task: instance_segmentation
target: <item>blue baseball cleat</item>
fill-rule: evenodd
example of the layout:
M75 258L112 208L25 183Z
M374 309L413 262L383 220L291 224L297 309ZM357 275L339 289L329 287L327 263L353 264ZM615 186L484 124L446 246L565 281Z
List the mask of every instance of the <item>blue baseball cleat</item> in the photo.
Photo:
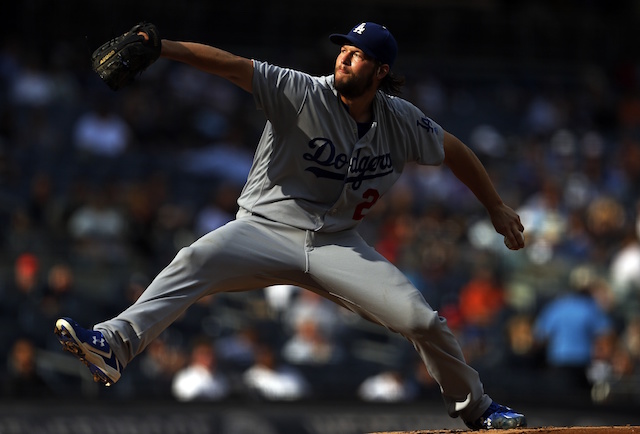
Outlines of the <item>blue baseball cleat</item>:
M465 421L465 424L470 428L474 430L507 429L527 426L526 419L524 415L516 412L508 407L492 402L488 409L484 413L481 417L474 421L469 422Z
M85 329L73 320L69 318L59 318L56 322L54 331L63 347L64 350L72 354L76 357L88 367L93 375L94 381L109 386L115 383L120 379L121 373L121 366L115 355L101 332Z

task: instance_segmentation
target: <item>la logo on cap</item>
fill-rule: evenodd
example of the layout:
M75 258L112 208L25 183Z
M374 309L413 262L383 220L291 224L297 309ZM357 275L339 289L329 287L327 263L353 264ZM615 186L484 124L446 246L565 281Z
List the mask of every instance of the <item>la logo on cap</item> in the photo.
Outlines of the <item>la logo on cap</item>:
M362 23L352 29L352 32L356 33L361 35L365 31L366 27L366 23Z

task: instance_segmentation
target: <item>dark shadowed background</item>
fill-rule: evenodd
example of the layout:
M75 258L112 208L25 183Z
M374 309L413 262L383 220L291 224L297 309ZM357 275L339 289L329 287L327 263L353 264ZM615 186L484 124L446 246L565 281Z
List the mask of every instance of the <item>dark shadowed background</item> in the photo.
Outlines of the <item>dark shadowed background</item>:
M468 362L480 372L489 395L528 413L532 425L636 424L640 390L640 67L638 1L378 0L356 1L127 1L27 0L4 4L0 13L0 374L2 405L0 432L97 432L354 433L400 429L462 428L461 422L447 419L437 388L405 340L291 287L267 288L245 294L222 295L196 304L134 362L114 388L98 388L81 364L62 352L52 333L55 318L68 314L87 326L117 314L132 302L181 247L231 219L264 121L249 95L220 80L164 60L157 61L129 88L112 93L90 69L90 54L99 45L143 20L155 23L164 37L210 43L238 54L322 75L331 73L337 49L327 38L365 20L387 25L401 47L395 71L408 79L402 96L468 144L484 162L504 200L522 215L528 248L510 253L490 226L482 206L445 168L409 167L393 192L378 203L360 228L364 237L410 277L458 336ZM176 376L191 363L195 339L212 344L210 367L227 385L194 403L190 397L204 380L177 387ZM244 377L264 350L274 355L280 367L296 371L301 389L262 389Z

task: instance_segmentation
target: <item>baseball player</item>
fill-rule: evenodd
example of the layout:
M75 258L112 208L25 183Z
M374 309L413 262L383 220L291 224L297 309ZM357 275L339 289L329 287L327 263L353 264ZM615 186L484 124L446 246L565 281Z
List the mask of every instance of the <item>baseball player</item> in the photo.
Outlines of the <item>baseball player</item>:
M477 372L466 364L460 347L443 318L434 311L405 275L365 242L357 232L358 224L399 177L407 163L430 165L446 164L486 208L496 231L505 237L505 243L513 251L524 247L523 228L518 215L503 202L474 152L409 102L388 94L402 84L391 71L397 54L397 43L387 27L363 21L346 34L332 34L329 39L340 47L332 75L318 77L261 61L244 58L205 44L162 39L160 56L224 78L252 94L267 119L245 187L238 200L238 218L180 250L135 303L114 318L85 329L68 317L57 320L55 331L64 348L88 366L97 381L109 386L117 382L124 367L201 297L222 292L251 290L277 284L291 284L313 291L346 308L405 337L413 344L429 371L440 386L449 416L461 418L471 429L505 429L526 425L525 416L495 402L485 393Z

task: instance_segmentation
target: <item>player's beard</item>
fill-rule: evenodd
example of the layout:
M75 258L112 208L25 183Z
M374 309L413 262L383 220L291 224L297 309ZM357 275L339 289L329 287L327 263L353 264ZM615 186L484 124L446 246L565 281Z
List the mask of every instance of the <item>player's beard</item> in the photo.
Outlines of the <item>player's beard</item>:
M339 94L349 99L356 98L362 95L373 85L374 71L364 76L347 75L349 76L342 75L340 81L334 72L334 85Z

